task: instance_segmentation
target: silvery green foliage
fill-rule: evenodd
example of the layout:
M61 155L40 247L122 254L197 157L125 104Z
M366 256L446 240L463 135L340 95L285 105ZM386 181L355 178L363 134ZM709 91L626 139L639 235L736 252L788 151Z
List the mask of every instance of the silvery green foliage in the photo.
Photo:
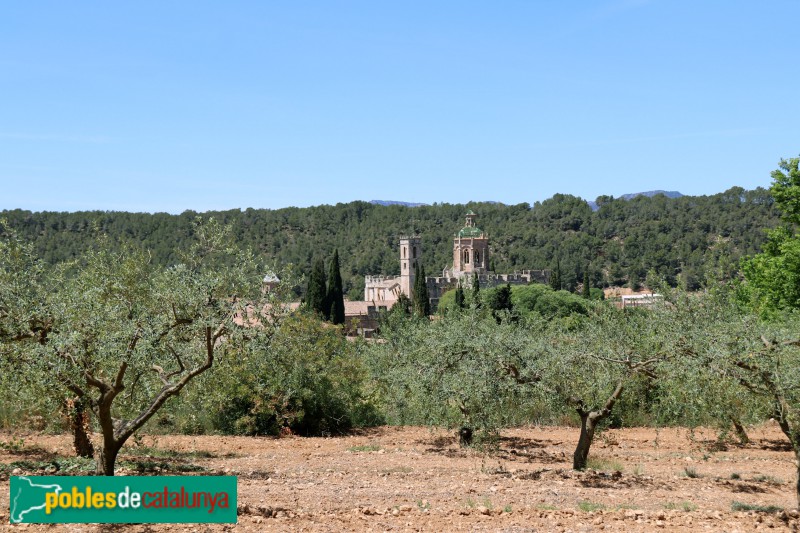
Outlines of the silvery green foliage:
M736 306L730 290L716 290L702 299L686 297L676 301L676 307L682 311L682 323L688 329L693 322L697 333L691 350L687 350L673 367L675 389L684 393L677 403L706 409L715 415L721 426L737 419L747 421L756 413L769 415L777 422L790 444L797 458L798 476L796 495L800 503L800 384L800 321L796 312L783 314L766 321Z
M42 282L31 286L29 292L15 302L11 297L13 287L3 289L2 307L12 309L3 315L4 331L11 331L14 357L10 369L18 374L38 377L45 388L87 399L103 434L105 451L120 446L167 401L197 376L214 366L214 361L248 338L270 335L286 312L281 303L286 286L264 294L260 289L264 270L252 254L231 248L229 232L212 219L195 225L195 244L179 264L166 268L153 267L148 253L130 244L121 248L99 238L96 247L70 266L42 274ZM16 257L10 243L3 250L4 279L14 280L24 275L25 261L39 265L27 252L28 260ZM30 324L46 324L44 334L32 328ZM20 337L28 328L30 339ZM29 311L34 317L25 323Z
M0 238L0 337L6 350L10 348L11 343L26 339L37 339L48 327L48 315L45 311L44 296L48 290L45 265L34 256L32 245L24 242L12 234L7 233L4 238ZM9 231L0 220L0 235Z
M708 374L737 389L740 397L748 400L745 407L760 406L779 423L796 450L800 449L800 316L796 312L786 313L769 320L763 320L752 314L740 311L730 300L730 294L722 293L710 298L701 312L712 316L700 319L706 324L707 336L714 341L708 343L706 356L701 360Z
M451 427L466 426L485 431L491 431L523 420L540 395L537 384L541 370L540 347L538 342L533 342L530 332L506 322L499 324L489 316L474 309L437 320L399 320L387 325L381 339L371 345L369 356L375 378L383 384L389 418L398 423L423 423Z
M0 425L19 422L22 417L58 409L58 400L44 393L48 389L37 374L30 372L30 362L23 347L45 340L51 324L50 314L46 312L45 296L48 291L48 284L54 279L47 275L47 267L33 256L32 245L24 242L8 231L0 220L0 233L6 233L5 237L0 239ZM42 422L47 422L44 416Z
M730 374L730 359L738 349L736 339L759 338L757 317L740 313L733 302L725 301L710 293L688 293L662 289L668 302L662 316L674 326L674 336L679 342L669 364L660 369L659 378L655 383L654 408L656 422L694 427L701 425L713 426L726 433L734 421L746 423L764 420L766 412L764 403L741 386Z

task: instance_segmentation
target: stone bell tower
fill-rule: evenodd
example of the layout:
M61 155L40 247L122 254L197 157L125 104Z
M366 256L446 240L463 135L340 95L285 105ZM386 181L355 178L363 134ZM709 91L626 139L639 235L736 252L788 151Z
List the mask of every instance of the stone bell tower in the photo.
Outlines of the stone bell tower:
M420 236L400 236L400 291L411 299L415 280L415 270L418 264L420 264L422 255L421 240Z

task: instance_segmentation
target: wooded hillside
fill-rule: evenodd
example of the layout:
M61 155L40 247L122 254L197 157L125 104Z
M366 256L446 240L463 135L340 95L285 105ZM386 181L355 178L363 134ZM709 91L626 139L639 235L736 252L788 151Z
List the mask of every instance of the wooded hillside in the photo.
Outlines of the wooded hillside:
M429 275L436 275L452 261L452 235L463 226L463 216L469 208L479 214L477 225L489 233L493 268L498 272L551 268L559 258L565 289L573 290L588 269L593 286L635 284L642 282L651 268L672 283L692 290L701 286L708 274L718 277L735 275L740 257L757 253L765 239L764 229L775 227L780 218L767 189L749 191L736 187L717 195L675 198L642 196L629 200L599 197L596 213L581 198L562 194L534 204L507 205L492 203L448 204L413 207L377 205L362 201L305 208L253 209L200 213L188 211L178 215L95 211L68 213L10 210L0 214L21 237L33 241L40 257L53 264L79 256L93 241L88 237L97 231L106 233L114 242L132 240L151 250L154 262L167 265L177 261L177 252L188 245L196 216L214 217L232 225L238 241L283 264L291 262L307 273L315 256L329 257L335 248L339 250L345 292L352 298L362 297L364 274L399 274L397 236L415 231L423 237L423 263Z

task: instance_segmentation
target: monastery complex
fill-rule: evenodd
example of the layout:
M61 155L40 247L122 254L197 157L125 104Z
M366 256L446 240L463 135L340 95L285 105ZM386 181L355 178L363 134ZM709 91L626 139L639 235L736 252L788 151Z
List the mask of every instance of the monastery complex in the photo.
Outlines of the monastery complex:
M471 286L472 280L476 273L481 288L489 288L509 283L513 285L526 284L531 282L548 283L549 271L543 270L525 270L508 274L497 274L489 269L490 252L488 235L476 225L477 215L470 210L466 215L465 226L454 235L453 244L453 260L451 265L445 265L440 277L426 277L426 282L431 301L431 308L435 309L442 294L456 287L460 281L465 288ZM423 250L421 236L401 236L399 241L400 276L381 276L369 275L365 277L364 300L377 310L390 308L402 293L410 298L415 281L415 270L422 257Z

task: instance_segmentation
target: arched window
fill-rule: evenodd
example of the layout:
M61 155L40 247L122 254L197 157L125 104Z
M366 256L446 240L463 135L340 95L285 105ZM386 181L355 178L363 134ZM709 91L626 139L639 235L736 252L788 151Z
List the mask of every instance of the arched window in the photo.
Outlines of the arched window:
M476 265L479 265L481 260L480 259L480 253L479 251L475 251L474 256Z
M403 255L403 259L407 258L406 257L406 247L403 247L402 251Z
M469 250L465 250L464 253L464 258L463 260L464 264L469 264Z

